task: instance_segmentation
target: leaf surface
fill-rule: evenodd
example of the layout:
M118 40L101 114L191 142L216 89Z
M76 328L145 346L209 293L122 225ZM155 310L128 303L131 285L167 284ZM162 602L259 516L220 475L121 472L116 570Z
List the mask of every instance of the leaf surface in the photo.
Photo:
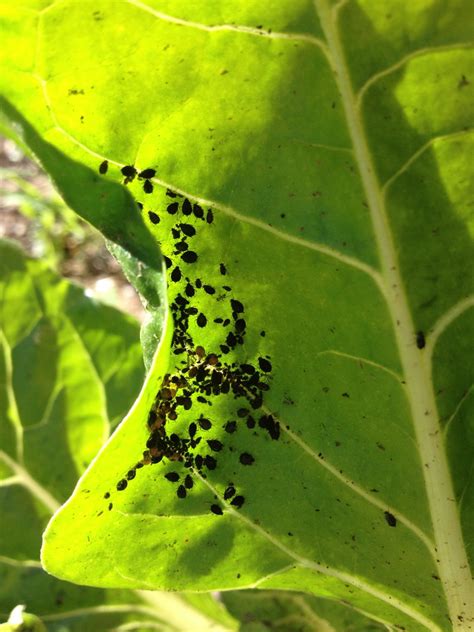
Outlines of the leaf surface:
M383 621L412 630L461 628L474 617L470 570L473 515L472 472L472 331L472 276L464 271L472 255L472 222L468 209L467 155L473 139L467 128L472 114L472 52L468 40L469 2L402 2L300 0L269 5L245 3L132 2L30 3L29 9L2 8L12 41L23 50L22 59L4 50L4 96L36 128L39 148L46 142L90 172L108 159L107 183L121 180L123 166L157 170L148 185L137 176L126 185L143 207L145 221L168 258L168 301L176 330L169 322L138 402L47 531L43 559L49 571L68 580L103 586L206 590L254 587L308 591L343 601ZM161 414L170 393L160 390L166 372L190 392L191 408L174 398L178 414L150 437L146 424L151 408ZM184 452L190 425L204 416L213 428L196 432L202 443ZM219 366L205 361L203 386L188 371L204 364L197 347L218 355ZM130 217L120 205L124 223L121 245L133 253ZM223 498L231 483L245 500L240 509ZM65 194L78 189L56 169L55 180ZM199 467L196 456L216 458L216 469ZM188 472L194 488L176 496ZM182 259L186 248L197 254L196 264ZM181 483L170 483L163 474L178 472ZM252 386L246 376L257 373L260 381ZM254 415L257 425L249 429L247 415ZM223 426L235 420L235 433ZM232 383L227 395L219 385ZM172 280L178 266L182 278Z

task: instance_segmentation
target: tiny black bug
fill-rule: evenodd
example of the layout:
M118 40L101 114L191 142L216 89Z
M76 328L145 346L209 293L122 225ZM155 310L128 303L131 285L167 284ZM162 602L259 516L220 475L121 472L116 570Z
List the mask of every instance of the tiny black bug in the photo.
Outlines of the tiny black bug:
M214 218L213 214L211 209L210 208L207 212L206 219L207 223L210 224L213 222Z
M253 464L255 460L253 456L250 454L245 452L240 455L239 459L241 464L244 465L251 465Z
M417 347L418 349L422 349L424 348L426 343L425 338L423 331L422 332L421 330L416 333L416 341Z
M237 333L242 333L246 328L246 323L244 319L237 319L235 323L235 328Z
M210 511L216 515L223 515L223 513L222 509L219 505L213 504L210 507Z
M204 462L206 466L209 470L213 470L216 468L217 462L215 458L209 455L206 455L204 461Z
M187 475L186 476L184 482L186 489L190 489L192 488L194 483L192 478L189 474Z
M241 408L237 410L237 415L242 418L246 416L247 415L249 411L245 408Z
M173 198L177 197L177 193L169 189L167 189L166 194L169 197Z
M104 499L106 499L110 498L110 492L106 492L104 495Z
M388 511L384 511L384 515L387 523L390 527L396 527L397 521L397 520L393 514Z
M205 430L209 430L212 426L212 424L210 420L202 417L198 419L198 423L201 429Z
M235 496L231 501L231 505L238 507L236 508L241 508L245 501L244 497L239 495L237 496Z
M212 286L208 285L204 285L203 288L206 293L210 295L211 295L215 294L215 290Z
M172 266L172 262L170 258L165 255L163 255L163 258L167 269L168 267L168 269Z
M178 282L181 280L182 276L181 271L179 267L176 267L172 270L171 275L171 280L174 282Z
M181 499L186 497L186 489L184 485L180 485L178 488L176 493L177 493L178 498L182 498Z
M203 313L200 313L197 318L197 322L198 326L202 328L205 327L207 323L207 319Z
M172 215L176 214L179 208L179 203L177 202L173 202L167 206L167 212Z
M147 168L139 173L138 176L139 178L146 179L153 178L156 174L156 170L151 168Z
M231 299L230 304L231 302L231 307L233 312L238 313L242 313L244 312L244 308L243 304L239 301L235 299Z
M249 429L250 429L254 428L256 424L255 420L252 416L248 416L247 419L246 424Z
M155 213L151 211L149 211L148 214L149 218L152 223L156 225L157 224L161 221L160 220L159 216Z
M224 499L227 500L231 498L235 495L236 491L234 486L231 483L226 489L224 493Z
M137 172L134 166L130 165L128 165L121 168L121 172L126 178L131 180L135 177Z
M183 200L182 209L183 214L187 216L191 214L193 210L190 202L187 198Z
M148 180L145 180L144 184L143 185L143 191L147 194L148 194L152 193L154 188L152 183Z
M221 451L223 447L223 445L219 440L215 439L207 440L207 442L211 450L212 450L216 452Z
M225 431L230 434L235 432L237 428L237 422L235 421L229 421L225 424L224 429Z
M129 481L135 478L136 474L136 473L135 469L132 469L128 471L127 476L127 480L129 480Z
M220 272L222 275L226 275L227 274L227 270L225 265L223 264L225 263L220 263L219 269L220 267Z
M105 160L100 164L99 169L99 173L102 174L106 174L108 169L108 162L109 161Z
M258 359L259 365L261 370L265 372L271 372L272 370L272 366L271 362L264 358L260 357Z
M172 482L176 482L179 480L180 476L177 472L170 472L166 474L165 473L165 477L168 481Z
M184 262L189 263L194 263L198 260L198 255L193 251L188 250L188 251L182 253L181 257Z
M123 490L127 487L128 483L126 479L122 479L117 483L116 488L119 492Z
M193 208L194 216L200 219L203 218L204 213L203 210L198 204L194 204Z
M195 235L196 233L196 229L190 224L188 224L184 223L180 225L180 227L182 231L186 236L191 237Z
M189 282L186 286L185 291L186 296L191 297L192 297L195 295L195 291L193 287Z

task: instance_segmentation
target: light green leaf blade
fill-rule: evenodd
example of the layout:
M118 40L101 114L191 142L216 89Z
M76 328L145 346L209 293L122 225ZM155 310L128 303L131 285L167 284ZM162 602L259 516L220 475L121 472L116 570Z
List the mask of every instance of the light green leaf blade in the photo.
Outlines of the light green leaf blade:
M176 463L141 468L124 492L113 488L141 458L147 438L146 421L169 355L164 341L133 412L83 479L77 493L51 523L43 557L50 571L69 579L99 585L205 590L256 586L309 591L350 602L355 607L410 630L463 628L474 615L468 550L472 540L472 416L472 367L466 347L472 327L472 275L464 273L471 254L465 169L472 68L466 23L469 3L414 2L406 12L399 1L321 2L282 2L278 9L241 1L229 8L179 2L60 3L39 12L13 10L12 37L25 42L21 67L5 53L5 95L46 141L93 170L107 158L112 181L126 163L158 170L152 195L142 192L143 181L134 180L129 189L160 221L153 229L165 255L179 261L172 229L183 220L198 229L190 242L200 258L195 266L181 263L184 275L217 288L215 296L196 291L189 303L208 317L205 329L190 318L191 343L219 353L226 336L216 318L232 319L231 296L245 304L246 342L220 361L258 365L258 357L270 356L273 370L263 406L279 420L280 438L276 442L259 426L251 433L242 422L231 437L222 427L243 404L223 395L212 397L213 408L196 403L166 428L185 437L189 424L205 410L214 423L210 437L225 443L217 468L196 479L185 502L162 475ZM213 210L214 221L184 220L182 198L177 216L166 213L168 187ZM208 509L232 481L246 500L240 511L224 502L225 516L214 516ZM84 569L69 541L78 527ZM169 283L170 305L188 283ZM245 451L255 456L253 467L241 466L238 456ZM100 515L109 492L114 509ZM172 353L171 373L181 361ZM65 192L72 184L57 177ZM80 489L94 490L86 501Z

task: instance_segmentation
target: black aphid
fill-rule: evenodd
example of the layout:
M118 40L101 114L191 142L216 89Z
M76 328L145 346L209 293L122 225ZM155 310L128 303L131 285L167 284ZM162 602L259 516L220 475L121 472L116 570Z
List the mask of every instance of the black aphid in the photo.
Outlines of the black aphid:
M212 504L210 507L210 511L216 515L223 515L223 511L221 507L220 506L216 504Z
M190 201L186 198L187 199L184 199L182 206L182 213L187 216L191 214L193 209L192 208Z
M225 354L229 353L229 347L226 345L221 344L220 346L221 352Z
M211 450L212 450L216 452L221 451L223 447L223 445L219 440L215 439L207 440L207 442Z
M190 224L181 224L180 227L184 234L188 236L189 237L193 237L196 233L196 229Z
M230 304L231 302L231 307L233 312L238 313L242 313L244 312L244 308L243 304L239 301L235 299L231 299Z
M147 169L141 171L138 175L139 178L146 179L153 178L156 174L156 170L151 168L147 168Z
M196 278L195 283L196 288L201 288L202 286L202 281L199 279L197 279Z
M237 415L242 418L246 416L247 415L249 411L245 408L241 408L237 410Z
M225 431L230 434L235 432L237 428L237 422L235 421L229 421L225 424L224 429Z
M143 191L147 194L148 194L152 193L154 188L152 183L148 180L145 180L144 184L143 185Z
M139 209L142 210L143 210L143 204L140 202L136 202Z
M217 462L215 458L209 455L206 455L204 459L204 463L206 467L210 470L214 470L216 468Z
M422 332L421 330L416 333L416 341L417 347L418 349L422 349L424 348L426 343L425 338L423 331Z
M223 264L225 263L220 263L219 270L220 268L220 272L222 275L226 275L227 274L227 270L225 265Z
M397 520L393 514L388 511L384 511L385 520L390 527L396 527L397 521Z
M244 497L240 495L236 496L231 500L231 505L232 505L238 508L241 508L245 501Z
M173 198L177 197L178 194L173 191L169 189L167 189L166 194L169 197Z
M198 260L198 255L193 251L188 250L181 255L182 260L187 263L194 263Z
M128 165L121 168L121 173L128 179L133 179L136 175L137 172L134 166L130 165Z
M237 319L235 323L235 329L237 333L241 333L245 331L246 327L246 321L243 319Z
M210 208L207 212L206 219L207 223L210 224L213 222L214 218L213 213L211 209Z
M182 499L185 498L187 493L184 485L180 485L177 489L177 493L176 491L177 497Z
M136 474L136 473L135 469L132 469L128 471L126 477L129 481L135 478Z
M190 489L192 488L194 483L192 478L189 474L187 475L186 476L184 482L186 489Z
M179 480L180 476L177 472L168 472L165 476L166 479L171 482L176 482Z
M272 371L272 366L271 362L264 358L260 357L259 356L258 361L261 370L267 373Z
M151 211L149 211L148 214L149 218L152 223L156 225L157 224L161 221L160 220L159 216L155 213Z
M108 508L109 511L111 511L113 507L113 504L111 503L109 503Z
M104 498L108 499L106 498L110 498L110 492L105 492L104 497Z
M256 424L255 420L252 416L248 416L247 419L246 424L249 429L250 429L254 428Z
M126 479L122 479L117 483L116 488L119 492L123 490L127 487L128 483Z
M190 437L191 438L193 438L195 436L197 429L196 423L195 422L191 422L188 429L188 433Z
M200 313L197 318L197 322L198 326L202 328L206 326L207 322L207 320L206 316L202 313Z
M177 202L173 202L167 206L167 212L172 215L176 214L179 208L179 203Z
M211 420L201 417L198 419L198 423L201 429L205 430L209 430L212 426Z
M221 287L226 291L231 291L232 288L230 286L224 285Z
M109 161L105 160L100 164L99 169L99 173L102 174L106 174L108 169L108 162Z
M208 285L204 285L203 288L206 293L210 295L211 295L215 294L215 290L212 286Z
M204 213L202 208L197 204L194 204L193 209L193 210L195 217L200 218L200 219L203 218Z
M176 251L179 252L183 252L187 251L189 247L187 242L184 240L182 240L175 244Z
M167 269L168 267L168 269L172 266L172 262L170 258L165 255L163 255L163 258Z
M253 464L255 460L253 456L250 454L245 452L240 455L239 459L241 464L246 465L251 465Z
M227 500L231 498L235 495L236 491L234 486L230 484L226 489L224 493L224 499Z
M175 267L172 271L170 277L171 275L171 280L174 282L178 282L181 280L182 276L181 271L179 267Z

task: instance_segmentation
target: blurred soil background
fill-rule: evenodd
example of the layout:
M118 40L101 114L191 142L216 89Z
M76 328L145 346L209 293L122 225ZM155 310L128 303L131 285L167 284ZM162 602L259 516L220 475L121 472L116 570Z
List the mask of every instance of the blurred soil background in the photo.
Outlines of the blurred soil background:
M16 242L31 256L43 260L60 275L86 288L87 294L134 316L141 322L144 317L144 311L139 298L122 273L118 264L106 248L101 234L77 216L62 200L54 189L48 177L35 162L23 154L13 142L0 136L0 238L6 238Z

